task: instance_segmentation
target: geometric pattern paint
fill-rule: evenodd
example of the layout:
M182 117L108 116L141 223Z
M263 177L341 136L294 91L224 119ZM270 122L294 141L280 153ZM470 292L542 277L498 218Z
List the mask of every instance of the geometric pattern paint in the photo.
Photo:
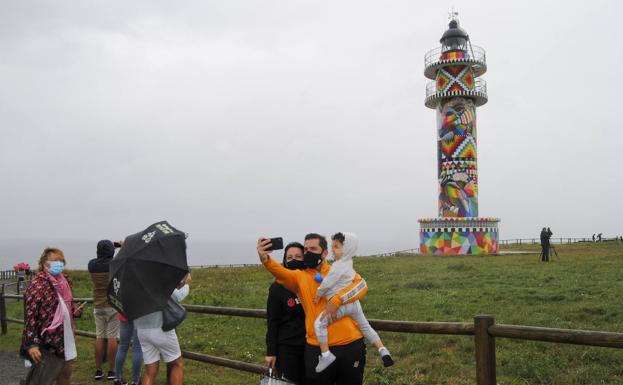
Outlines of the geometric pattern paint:
M420 252L423 254L438 254L447 255L470 254L497 254L499 251L498 236L498 231L454 231L450 232L440 231L428 231L424 230L420 232Z
M455 97L439 104L437 109L438 115L438 176L439 188L438 211L440 217L478 217L478 187L476 162L477 158L476 131L476 108L473 100L469 98ZM451 68L447 73L456 73L457 68Z
M443 155L443 159L449 159L453 157L453 155L465 139L464 137L458 135L454 135L445 139L440 139L439 142L441 151Z
M475 81L473 73L473 69L469 66L463 65L456 65L454 66L447 66L438 70L436 77L436 89L437 93L441 93L459 91L472 91L475 85Z
M467 136L457 147L453 154L452 153L452 158L457 159L477 159L476 152L476 146L475 141L472 136Z
M447 51L449 52L445 52L439 57L440 61L446 60L457 59L462 59L467 57L467 53L463 51Z

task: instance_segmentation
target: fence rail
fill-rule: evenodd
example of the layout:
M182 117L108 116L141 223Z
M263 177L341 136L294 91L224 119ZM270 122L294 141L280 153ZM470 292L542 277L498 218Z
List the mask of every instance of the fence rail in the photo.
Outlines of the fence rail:
M182 350L182 356L188 359L211 364L230 368L251 373L262 374L266 374L267 368L262 365L254 364L241 361L233 360L221 357L212 356L196 352L193 352ZM96 333L78 330L75 330L75 334L79 336L95 339L96 337ZM24 324L23 320L12 318L4 318L4 322L19 324Z
M473 336L475 345L476 377L476 385L496 385L496 379L495 338L504 338L612 348L623 348L623 333L536 327L530 326L495 324L495 318L491 315L476 315L473 323L451 322L421 322L386 320L369 320L371 325L377 330L390 332ZM261 365L203 354L198 352L182 351L183 357L193 360L251 373L262 374L266 372L266 367ZM266 311L262 309L256 309L194 305L184 305L188 312L194 313L255 318L266 318ZM23 299L21 295L6 294L3 283L0 298L0 319L3 335L8 331L7 322L23 324L23 320L6 317L6 299ZM76 335L95 339L95 334L91 332L76 330ZM75 302L92 302L92 298L74 298Z
M198 265L188 266L192 269L217 268L230 268L251 267L256 267L261 265L258 263L254 263L252 264L219 264Z
M581 243L592 243L593 241L591 237L554 237L550 239L550 243L554 245ZM530 245L540 245L540 238L518 238L514 239L509 239L499 240L498 243L505 246ZM368 256L373 257L385 257L407 255L419 254L420 252L419 248L412 248L410 249L399 250L393 251L376 253ZM219 265L215 264L209 265L197 265L191 266L192 269L213 268L228 268L251 267L257 267L261 265L260 263L256 263L252 264L227 264ZM594 241L596 242L600 242L623 241L623 240L616 237L611 237L609 238L604 238L600 241Z
M591 237L554 237L550 238L550 244L563 244L584 243L603 242L620 241L620 239L616 237L607 238L603 238L599 241L597 240L593 241ZM512 239L500 240L497 242L501 245L535 245L540 244L540 238L520 238L516 239Z
M4 270L0 271L0 280L6 280L17 279L17 273L15 270L11 269L12 270Z

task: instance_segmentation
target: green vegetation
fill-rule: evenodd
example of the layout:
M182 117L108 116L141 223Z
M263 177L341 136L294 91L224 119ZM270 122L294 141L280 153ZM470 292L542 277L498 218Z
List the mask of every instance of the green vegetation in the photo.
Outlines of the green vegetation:
M475 314L494 314L498 323L563 328L623 332L623 243L557 245L558 256L546 264L538 261L538 246L512 247L534 253L525 255L466 257L432 257L410 256L356 258L355 269L367 280L370 290L362 302L368 318L377 319L472 322ZM496 339L498 384L623 384L623 350L502 339ZM365 384L475 384L475 366L473 338L460 336L411 335L381 332L382 337L397 361L395 367L384 369L376 351L369 349ZM255 363L263 363L265 321L257 319L191 314L178 331L183 349ZM188 303L220 306L264 308L271 275L259 267L253 268L196 270ZM214 366L187 361L187 384L258 384L260 377ZM93 368L91 340L79 337L79 364L74 376L75 382L89 383ZM90 296L90 279L85 272L73 272L76 296ZM1 349L16 350L22 328L11 324L9 335L0 337ZM94 330L93 319L88 308L77 327L82 330ZM8 316L22 317L21 304L11 304Z

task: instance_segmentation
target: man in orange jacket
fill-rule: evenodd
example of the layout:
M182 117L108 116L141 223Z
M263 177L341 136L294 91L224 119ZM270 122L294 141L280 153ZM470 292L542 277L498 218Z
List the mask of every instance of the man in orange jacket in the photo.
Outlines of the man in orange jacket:
M305 268L301 270L289 270L270 257L270 238L259 238L257 245L257 250L261 261L267 270L273 274L277 282L296 294L300 300L305 312L306 338L305 360L307 385L361 385L363 381L363 374L365 365L366 349L361 332L356 322L349 317L344 317L336 320L335 316L339 306L359 300L367 291L367 286L364 280L357 274L352 284L341 291L328 301L323 297L320 302L315 303L316 291L321 282L321 277L326 276L331 266L325 261L328 254L327 241L325 237L315 233L311 233L305 236L304 251L304 262ZM328 326L329 346L336 358L335 362L319 374L314 369L318 363L318 358L320 351L314 328L314 322L323 310L333 322Z

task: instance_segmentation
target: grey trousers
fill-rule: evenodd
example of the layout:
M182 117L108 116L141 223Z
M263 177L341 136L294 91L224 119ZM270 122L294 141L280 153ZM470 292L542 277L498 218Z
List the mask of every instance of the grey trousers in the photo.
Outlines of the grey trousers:
M359 301L357 301L340 306L337 312L337 319L347 316L350 317L357 322L360 330L366 339L372 344L381 339L380 338L374 329L370 325L365 316ZM330 323L328 317L323 317L325 313L321 313L315 321L314 324L315 331L317 338L320 343L326 343L328 340L328 335L327 328Z

